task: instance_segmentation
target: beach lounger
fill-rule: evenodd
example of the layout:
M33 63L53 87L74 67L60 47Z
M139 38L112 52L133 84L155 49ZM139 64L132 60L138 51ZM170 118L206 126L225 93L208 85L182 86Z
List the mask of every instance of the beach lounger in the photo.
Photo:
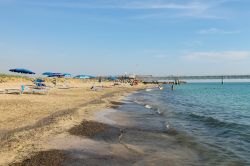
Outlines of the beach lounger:
M5 89L5 93L8 94L21 94L21 90L19 89Z
M62 85L58 86L58 89L69 89L71 88L67 85Z
M45 95L46 93L47 95L49 90L45 88L41 89L33 89L32 93L33 91L33 94L44 94Z
M22 89L22 94L32 94L33 92L33 90L34 86L25 86L23 90Z
M49 90L49 87L43 86L44 87L36 86L28 86L30 85L26 86L25 85L24 89L22 93L25 94L47 94Z
M32 90L33 94L48 94L48 92L50 89L50 87L46 86L35 86Z

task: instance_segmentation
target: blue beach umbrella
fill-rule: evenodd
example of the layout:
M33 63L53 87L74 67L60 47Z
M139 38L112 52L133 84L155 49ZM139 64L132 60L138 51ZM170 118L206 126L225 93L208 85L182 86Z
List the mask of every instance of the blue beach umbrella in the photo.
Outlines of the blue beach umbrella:
M64 74L60 73L53 73L47 76L50 77L56 77L60 78L64 77Z
M41 74L43 75L48 76L54 73L50 72L45 72L43 73Z
M82 79L91 79L95 78L95 76L87 75L78 75L73 78Z
M113 81L117 80L117 77L113 76L109 76L107 79L111 81Z
M15 69L11 69L8 71L13 72L24 74L35 74L35 73L27 69L17 68Z
M64 73L64 77L68 77L67 78L72 76L72 75L68 73Z
M37 83L39 83L46 82L42 79L36 79L35 82Z
M65 77L71 77L71 74L67 73L57 73L49 72L45 72L41 74L49 77L56 77L60 78Z

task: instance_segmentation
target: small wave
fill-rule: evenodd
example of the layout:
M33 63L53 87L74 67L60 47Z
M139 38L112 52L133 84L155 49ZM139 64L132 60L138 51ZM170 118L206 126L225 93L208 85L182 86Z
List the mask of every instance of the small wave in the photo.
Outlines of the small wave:
M165 125L166 133L170 135L177 135L178 134L177 130L170 125L171 124L167 122L163 125Z
M145 108L150 109L152 109L152 106L151 106L147 104L146 103Z
M150 109L154 111L158 114L162 114L164 112L161 112L159 108L157 106L153 106L148 104L147 103L144 107L148 109Z
M146 105L147 104L145 99L139 97L137 98L136 98L132 101L135 103L139 105Z
M150 109L155 112L155 113L159 115L163 115L163 112L156 106L152 106L148 104L144 105L145 108Z
M169 123L165 123L165 125L166 129L170 129L170 124Z
M142 101L134 100L134 104L135 103L139 105L144 105L144 103Z
M154 111L155 111L155 113L159 115L163 115L163 113L157 106L153 106L149 104L145 103L142 101L140 101L136 99L135 101L134 99L134 103L138 104L139 105L144 105L145 108L150 109Z
M146 89L147 92L149 92L153 90L154 89Z
M163 112L158 108L157 107L157 112L159 115L163 115Z
M199 115L192 113L191 112L190 117L191 117L198 120L206 123L207 124L212 125L216 127L221 127L232 128L243 129L247 129L245 128L250 126L248 126L236 123L230 122L221 121L221 120L211 117L207 116Z

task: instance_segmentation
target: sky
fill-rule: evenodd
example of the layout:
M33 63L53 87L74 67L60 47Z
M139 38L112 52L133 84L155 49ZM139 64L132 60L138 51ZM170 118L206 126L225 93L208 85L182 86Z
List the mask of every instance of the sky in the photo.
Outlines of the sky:
M65 72L75 74L81 74L104 75L132 73L139 74L150 74L159 76L168 75L210 75L233 74L250 74L250 0L0 0L0 73L8 73L9 68L27 68L37 73L48 71L57 72Z

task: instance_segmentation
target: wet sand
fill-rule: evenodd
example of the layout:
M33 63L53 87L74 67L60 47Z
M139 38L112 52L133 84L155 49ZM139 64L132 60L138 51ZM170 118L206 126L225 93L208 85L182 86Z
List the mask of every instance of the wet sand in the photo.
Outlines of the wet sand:
M110 103L112 104L110 108L111 108L115 109L119 107L119 106L125 104L123 102L115 101L111 101Z
M140 155L134 151L132 151L127 147L120 142L119 137L122 133L122 130L116 127L106 124L94 121L84 121L79 125L75 126L68 131L70 135L64 134L58 136L49 141L47 148L51 150L41 151L36 153L30 156L21 162L10 164L16 166L33 166L42 165L47 166L70 165L108 165L106 166L115 165L128 165L134 163Z
M25 159L25 160L20 163L9 164L11 165L9 166L37 166L41 165L46 166L56 166L62 165L64 161L65 161L67 157L64 151L56 150L52 150L48 151L44 151L36 153L32 158Z

